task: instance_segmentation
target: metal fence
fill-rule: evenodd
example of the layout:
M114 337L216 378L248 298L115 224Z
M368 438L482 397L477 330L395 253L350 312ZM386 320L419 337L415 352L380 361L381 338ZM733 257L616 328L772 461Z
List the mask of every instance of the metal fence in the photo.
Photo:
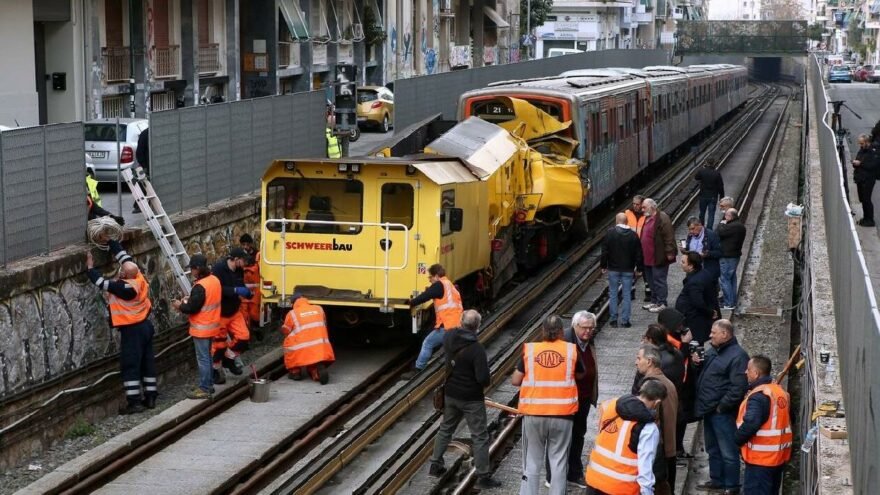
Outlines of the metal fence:
M677 55L700 53L741 53L745 54L778 53L788 53L799 54L805 52L807 41L807 21L791 20L769 21L699 21L685 20L676 22L676 42L675 51Z
M813 102L822 121L817 123L820 158L822 169L822 188L825 210L825 223L835 311L835 320L841 381L846 409L846 420L853 478L853 493L873 493L880 484L880 371L880 314L871 280L850 207L844 195L842 170L836 149L835 137L828 123L831 110L827 103L829 99L824 88L821 67L816 57L811 57L809 77L813 88Z
M607 67L635 67L639 68L651 65L660 65L668 63L668 52L661 50L629 50L616 49L582 53L515 63L463 70L399 80L395 82L395 128L400 129L441 112L445 119L452 120L456 118L458 99L461 94L470 90L484 87L493 82L508 80L553 76L568 70Z
M84 138L82 122L16 129L0 132L0 263L4 264L18 259L41 254L83 240L86 223L86 204Z
M258 189L263 172L272 160L285 157L323 157L326 151L325 138L326 97L324 91L314 91L151 113L150 119L150 171L151 181L169 214L197 207Z

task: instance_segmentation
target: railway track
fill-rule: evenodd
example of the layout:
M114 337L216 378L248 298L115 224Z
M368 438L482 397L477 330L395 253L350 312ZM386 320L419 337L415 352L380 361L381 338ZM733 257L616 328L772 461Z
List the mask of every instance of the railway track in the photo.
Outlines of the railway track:
M442 379L442 361L435 358L423 373L393 390L400 374L408 365L400 355L364 381L341 400L319 414L306 426L284 440L263 458L228 480L216 493L252 493L272 484L272 493L315 492L405 414L418 405ZM522 343L530 339L543 314L559 311L586 291L598 278L596 247L602 236L594 234L582 244L572 249L537 276L512 289L485 319L480 338L485 344L504 333L514 354L499 353L492 357L493 384L503 379ZM137 465L162 447L182 437L207 420L217 416L247 396L247 383L241 382L167 428L144 436L128 451L119 456L94 463L87 475L51 493L89 493ZM778 92L774 87L759 87L760 94L710 138L714 141L702 150L687 154L658 177L650 178L655 188L646 192L660 199L666 210L682 209L694 195L689 168L694 163L725 152L725 146L733 149L774 102ZM426 455L423 448L410 457L400 457L383 467L379 476L361 489L363 493L375 492L375 486L392 488L410 476L412 468ZM321 451L305 468L292 473L286 471L318 445ZM276 362L263 367L260 374L276 378L284 374L283 364ZM435 425L420 433L432 440L439 413L424 424ZM344 427L347 421L364 415L369 418L350 428ZM602 233L609 223L600 223L591 231ZM504 330L512 327L525 329L512 335ZM327 438L340 430L344 431L328 444ZM426 444L413 439L409 446ZM402 455L413 451L409 449L400 449Z

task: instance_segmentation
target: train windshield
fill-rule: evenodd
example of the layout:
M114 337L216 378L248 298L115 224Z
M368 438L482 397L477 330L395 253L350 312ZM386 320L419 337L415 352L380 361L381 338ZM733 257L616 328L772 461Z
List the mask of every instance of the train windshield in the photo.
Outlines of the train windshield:
M302 178L283 178L275 179L268 184L265 199L267 229L273 232L280 232L284 224L276 219L295 220L286 224L286 230L304 233L344 235L351 235L360 233L362 229L363 213L363 183L357 180L339 179L315 179L300 177ZM339 224L325 222L344 222Z
M497 124L515 119L514 111L510 106L500 100L494 99L472 101L470 104L470 115L478 117L486 121ZM559 120L563 122L562 107L558 102L552 102L537 100L515 96L526 101Z

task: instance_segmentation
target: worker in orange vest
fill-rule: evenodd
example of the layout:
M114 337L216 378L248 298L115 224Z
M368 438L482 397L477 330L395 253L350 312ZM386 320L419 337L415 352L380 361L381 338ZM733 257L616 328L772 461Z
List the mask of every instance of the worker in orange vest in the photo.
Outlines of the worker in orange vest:
M655 422L657 409L666 397L667 389L659 380L647 379L641 385L638 396L626 395L603 402L599 410L599 428L586 470L585 477L588 495L654 495L654 481L653 465L660 440L660 432Z
M240 247L250 256L250 262L244 268L244 283L254 296L249 299L245 298L241 298L241 310L250 327L252 333L256 336L258 340L262 340L262 333L256 331L260 325L260 310L261 300L260 285L261 281L260 274L259 256L260 254L256 247L254 240L250 234L245 233L240 237L239 242Z
M643 214L642 205L645 196L639 195L635 195L632 200L631 206L624 211L627 219L627 224L637 235L640 238L645 223L648 218ZM645 292L644 302L651 302L651 290L646 278L643 277ZM636 267L639 273L644 273L644 264ZM635 300L635 284L633 284L631 295L631 299Z
M756 355L749 360L746 371L750 389L739 409L737 420L737 429L734 437L736 444L741 447L741 454L745 464L742 493L749 495L779 495L784 467L791 457L792 433L790 419L790 398L788 393L771 379L771 360L763 355Z
M199 385L187 393L187 397L191 399L210 399L214 391L212 373L212 360L210 352L213 338L220 333L220 319L222 290L220 280L210 273L205 255L196 254L191 257L188 265L195 280L190 295L182 300L172 300L172 307L189 317L189 331L194 343L199 373Z
M537 495L542 481L541 470L545 463L545 453L551 476L550 495L563 495L566 491L568 464L568 453L570 446L574 415L578 410L578 393L576 379L582 379L585 372L582 362L578 359L576 345L563 339L564 332L563 321L559 316L551 315L542 322L543 341L523 344L523 356L511 378L512 384L520 387L518 409L524 414L522 444L524 466L520 495Z
M435 322L434 329L426 335L412 372L407 373L404 377L408 378L425 368L433 352L442 345L445 332L459 327L463 310L462 300L459 292L454 285L446 276L446 272L443 266L439 264L434 264L428 268L428 277L431 284L425 291L406 302L412 309L430 300L433 300L435 315Z
M299 380L303 379L302 368L306 369L313 380L318 381L323 385L328 383L329 379L328 366L336 360L329 338L325 314L320 306L311 304L308 300L299 293L294 293L291 297L292 308L287 314L281 329L285 337L283 342L285 366L288 370L290 379Z
M119 277L114 280L106 279L100 271L95 268L91 252L87 252L86 263L90 280L100 289L106 293L109 310L111 327L116 328L120 335L120 353L121 375L127 404L119 409L119 413L124 415L142 412L144 406L151 409L155 408L157 393L157 377L153 345L154 328L149 318L152 305L149 296L149 285L137 265L117 241L109 240L110 253L120 264ZM143 386L143 399L140 397Z

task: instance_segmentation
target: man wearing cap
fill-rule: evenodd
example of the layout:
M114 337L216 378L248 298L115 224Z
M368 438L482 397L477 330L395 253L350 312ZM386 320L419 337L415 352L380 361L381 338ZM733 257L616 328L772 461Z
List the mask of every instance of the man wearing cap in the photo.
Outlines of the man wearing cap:
M251 329L256 336L258 340L262 340L262 335L258 330L260 322L260 311L261 299L260 286L261 280L260 275L259 254L253 237L249 234L245 233L240 237L239 242L240 247L250 256L250 263L244 266L244 274L243 278L246 287L252 292L253 296L249 299L245 298L241 298L241 311L250 325Z
M121 265L117 279L113 280L105 279L102 273L95 268L91 252L87 253L86 263L89 278L98 288L107 293L110 318L110 324L120 332L120 367L127 404L118 411L123 415L143 412L143 405L151 409L155 408L157 393L157 380L153 344L154 328L148 317L151 310L151 301L149 297L149 284L141 273L137 265L117 241L110 240L109 244L110 252ZM141 399L141 387L143 387L143 399Z
M318 381L323 385L329 382L329 374L326 367L336 360L329 338L325 314L320 306L311 304L304 296L297 292L291 296L292 309L287 313L281 330L285 337L283 344L285 366L289 373L289 379L300 380L304 377L302 373L304 367L308 371L309 375L314 381Z
M212 273L220 281L222 294L221 300L220 331L213 340L211 352L213 359L213 381L217 384L222 384L226 382L223 366L236 375L241 375L243 371L240 354L247 349L250 338L249 330L244 315L240 312L241 298L250 298L253 293L244 285L243 268L250 260L249 256L241 247L234 247L228 255L213 265Z
M222 290L219 279L210 273L206 257L201 254L195 254L190 259L188 266L195 281L189 297L179 300L172 300L172 307L187 315L190 323L189 332L193 339L199 372L199 386L187 393L187 397L191 399L210 399L214 391L212 376L211 343L220 331L220 322Z

